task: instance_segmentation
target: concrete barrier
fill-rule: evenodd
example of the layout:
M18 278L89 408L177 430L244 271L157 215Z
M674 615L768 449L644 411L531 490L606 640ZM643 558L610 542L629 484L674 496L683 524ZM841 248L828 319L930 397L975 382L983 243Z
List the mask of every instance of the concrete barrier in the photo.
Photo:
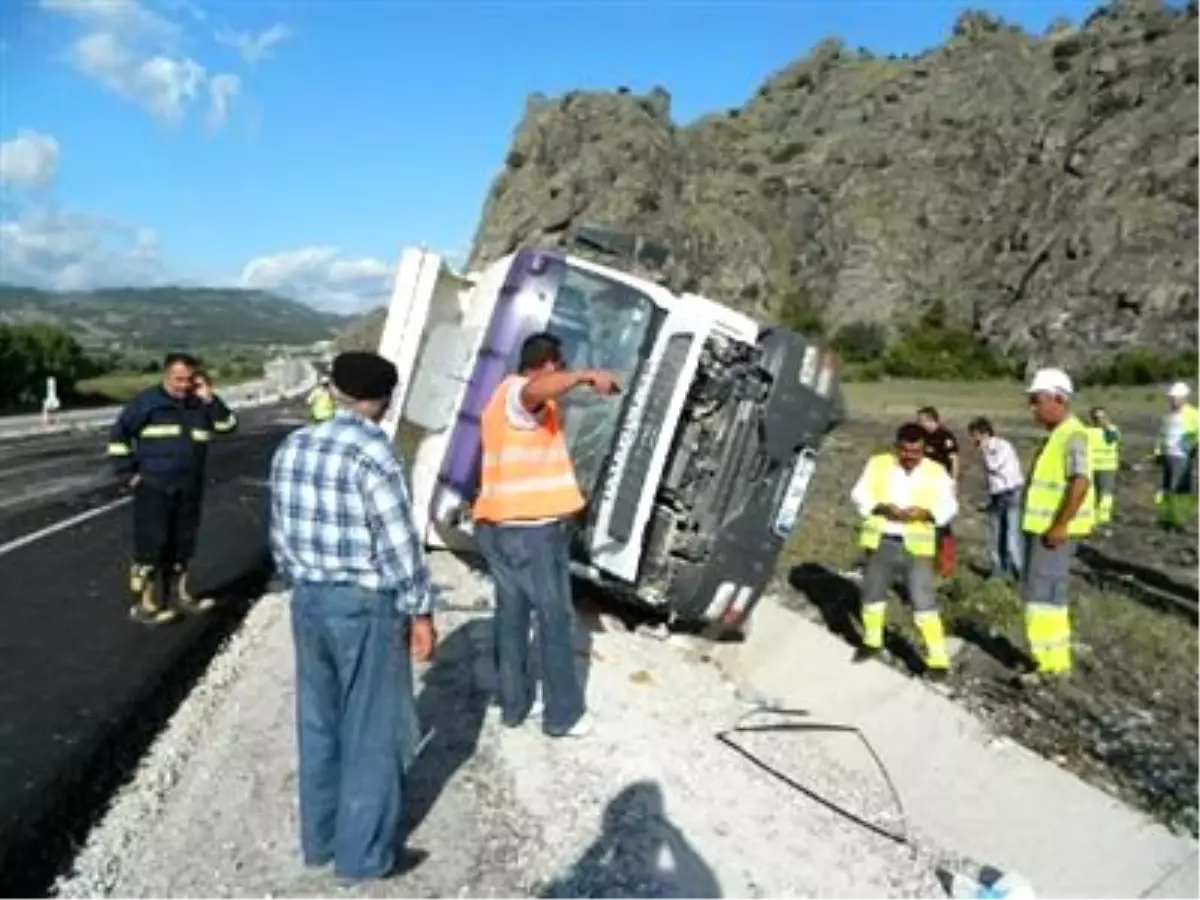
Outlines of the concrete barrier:
M307 394L316 384L318 377L317 370L307 363L277 369L279 375L283 375L288 379L281 385L279 377L240 384L220 391L222 398L235 410L253 408L286 401ZM120 412L121 406L104 407L60 412L54 416L54 425L45 425L40 414L0 417L0 441L104 429L110 425Z

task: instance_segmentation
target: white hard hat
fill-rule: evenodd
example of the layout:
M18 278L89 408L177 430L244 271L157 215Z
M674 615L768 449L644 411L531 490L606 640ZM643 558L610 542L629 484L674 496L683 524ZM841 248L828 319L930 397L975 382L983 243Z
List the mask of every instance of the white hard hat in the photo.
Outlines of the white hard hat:
M1185 382L1179 381L1170 386L1166 394L1168 398L1175 399L1186 399L1190 394L1190 388Z
M1036 371L1027 389L1027 394L1046 393L1056 394L1065 397L1070 397L1074 392L1072 380L1066 372L1060 369L1052 368L1046 368Z

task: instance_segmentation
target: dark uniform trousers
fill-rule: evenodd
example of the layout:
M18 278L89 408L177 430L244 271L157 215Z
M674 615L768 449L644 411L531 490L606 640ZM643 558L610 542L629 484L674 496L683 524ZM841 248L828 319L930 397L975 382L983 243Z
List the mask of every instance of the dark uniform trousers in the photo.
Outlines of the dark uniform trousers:
M198 484L174 484L143 480L135 487L133 507L134 562L141 566L186 568L194 554L201 517L203 490Z

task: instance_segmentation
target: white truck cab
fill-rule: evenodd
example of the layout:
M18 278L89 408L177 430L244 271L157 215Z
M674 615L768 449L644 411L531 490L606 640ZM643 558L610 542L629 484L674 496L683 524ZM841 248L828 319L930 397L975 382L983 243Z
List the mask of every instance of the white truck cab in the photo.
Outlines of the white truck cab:
M522 341L543 329L560 336L569 366L610 369L623 389L612 399L578 390L564 399L563 412L572 462L589 506L575 524L571 557L576 574L636 603L662 608L675 620L739 628L770 578L780 551L797 524L822 439L843 415L835 355L795 333L766 326L727 306L693 294L678 293L618 269L549 249L523 249L468 274L455 273L437 253L418 248L404 249L378 352L396 363L401 378L385 424L409 458L415 513L427 547L472 550L471 505L478 487L481 413L502 380L514 369Z

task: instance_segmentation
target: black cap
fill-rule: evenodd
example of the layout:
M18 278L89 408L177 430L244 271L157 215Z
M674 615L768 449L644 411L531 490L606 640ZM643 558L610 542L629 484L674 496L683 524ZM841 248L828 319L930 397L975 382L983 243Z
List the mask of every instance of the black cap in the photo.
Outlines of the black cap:
M376 353L363 351L349 351L339 355L333 360L331 371L333 384L339 392L352 399L359 400L381 400L391 396L398 382L398 373L394 364Z

